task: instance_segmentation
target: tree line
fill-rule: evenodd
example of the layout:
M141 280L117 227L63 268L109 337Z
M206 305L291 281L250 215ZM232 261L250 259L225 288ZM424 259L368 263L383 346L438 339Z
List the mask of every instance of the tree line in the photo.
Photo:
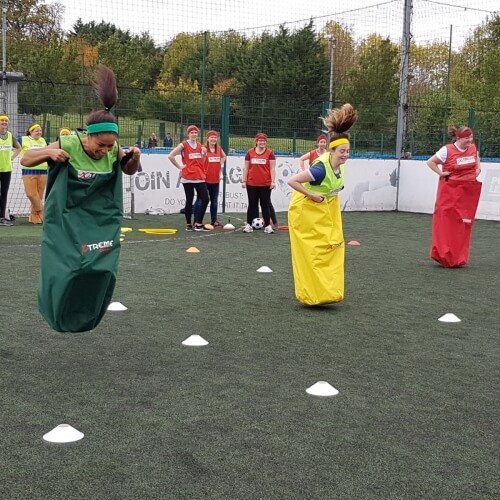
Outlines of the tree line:
M115 71L120 88L119 114L138 119L156 119L180 123L199 122L202 113L208 126L220 127L221 96L230 95L230 133L245 135L264 130L277 137L313 137L321 128L320 117L333 89L335 103L351 102L359 111L360 119L355 129L360 150L378 149L380 142L394 143L397 113L401 46L375 33L357 41L351 28L331 21L319 32L312 21L294 31L282 26L274 31L251 37L234 31L219 33L180 33L163 46L158 46L148 33L134 34L105 21L84 23L79 19L67 33L61 29L60 6L35 0L7 0L8 70L23 72L26 79L21 86L20 111L31 115L79 113L90 105L89 81L97 63L106 64ZM500 108L500 16L495 15L476 28L460 50L450 52L447 42L419 46L413 43L410 48L409 103L406 147L416 153L433 151L443 140L442 134L449 123L474 123L488 153L498 155L499 124L495 114ZM334 89L328 85L333 51Z

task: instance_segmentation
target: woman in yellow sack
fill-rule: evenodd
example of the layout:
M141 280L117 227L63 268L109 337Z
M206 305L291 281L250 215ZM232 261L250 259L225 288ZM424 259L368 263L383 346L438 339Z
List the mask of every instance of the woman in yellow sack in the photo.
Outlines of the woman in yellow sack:
M289 208L288 218L295 291L296 298L305 305L317 305L338 302L344 299L344 256L345 252L340 205L338 194L344 187L344 164L349 157L350 147L348 131L357 119L357 113L350 104L345 104L340 108L331 110L323 121L329 132L329 150L316 159L309 169L300 172L291 177L288 183L294 190Z

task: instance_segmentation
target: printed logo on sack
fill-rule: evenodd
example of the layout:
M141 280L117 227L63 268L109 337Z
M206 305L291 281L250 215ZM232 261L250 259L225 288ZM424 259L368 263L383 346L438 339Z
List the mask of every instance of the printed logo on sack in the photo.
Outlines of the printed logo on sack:
M82 180L88 180L93 178L96 174L92 172L84 171L78 171L78 178Z
M100 241L102 242L95 243L83 244L81 248L81 253L83 254L94 251L98 251L102 253L104 253L110 251L113 247L113 241Z

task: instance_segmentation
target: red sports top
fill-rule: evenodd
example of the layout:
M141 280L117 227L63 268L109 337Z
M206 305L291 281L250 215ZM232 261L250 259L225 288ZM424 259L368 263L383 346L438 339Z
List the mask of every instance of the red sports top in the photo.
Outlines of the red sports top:
M272 150L267 148L260 154L256 153L255 148L251 148L246 154L245 161L249 161L249 166L246 185L261 187L270 186L271 184L270 161L275 160L275 156Z
M443 165L443 171L450 171L451 173L450 178L460 180L476 180L476 172L478 155L475 144L471 144L465 151L461 151L453 144L447 144L447 158Z
M313 165L311 164L320 156L317 151L317 149L313 149L315 150L310 151L309 161L309 165Z
M217 144L215 152L211 152L207 146L207 153L205 157L206 182L212 184L218 184L220 181L222 151L221 147Z
M187 180L205 180L205 159L202 153L202 144L197 141L195 148L192 148L187 140L182 141L183 149L181 155L184 166L181 173L181 177Z

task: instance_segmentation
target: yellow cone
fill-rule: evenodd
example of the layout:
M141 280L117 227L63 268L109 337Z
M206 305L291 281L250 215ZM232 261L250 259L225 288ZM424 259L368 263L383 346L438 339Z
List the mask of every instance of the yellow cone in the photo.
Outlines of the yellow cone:
M190 247L185 251L188 253L200 253L200 250L195 247Z

